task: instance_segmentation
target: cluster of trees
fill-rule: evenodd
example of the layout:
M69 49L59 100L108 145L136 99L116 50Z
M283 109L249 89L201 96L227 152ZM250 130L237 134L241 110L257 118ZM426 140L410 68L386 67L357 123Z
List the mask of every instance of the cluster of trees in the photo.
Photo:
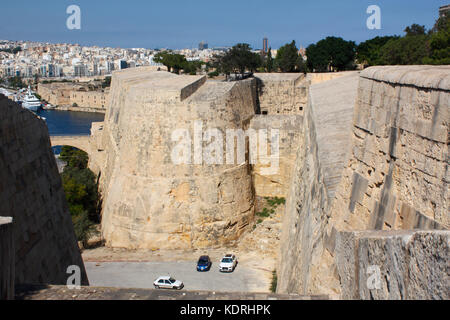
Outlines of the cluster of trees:
M365 66L380 65L438 64L450 64L450 16L439 18L432 30L427 31L424 26L413 24L405 29L405 36L391 36L379 37L363 42L358 45L352 41L347 41L339 37L328 37L306 48L307 61L301 55L294 41L283 46L277 51L277 55L273 59L271 50L266 54L254 53L248 44L242 43L236 45L223 55L216 55L211 66L217 69L209 75L216 76L220 73L228 75L232 73L244 75L246 71L275 72L318 72L356 70L356 63L364 64Z
M266 71L269 72L277 71L284 72L300 72L307 73L307 68L303 56L299 54L299 50L296 45L295 41L294 41L281 47L279 49L274 60L273 61L272 56L271 49L269 49L266 60Z
M87 168L88 162L88 156L85 152L69 146L63 146L59 158L67 163L63 171L62 175L63 186L68 204L77 239L84 242L95 232L95 224L100 222L100 200L96 178L95 174L91 170Z
M243 43L239 43L234 46L223 55L216 55L213 60L212 66L216 68L216 72L217 71L226 75L227 76L234 72L235 75L239 74L243 77L247 71L254 72L261 66L262 62L261 57L259 54L252 52L252 49L249 44Z
M405 36L378 37L361 43L357 48L357 53L356 57L358 62L367 66L382 65L397 65L438 64L450 64L450 18L448 15L439 18L434 26L431 30L427 31L425 27L417 24L413 24L404 30Z
M26 85L23 81L23 79L19 76L13 76L15 77L10 77L6 79L6 84L11 87L13 88L17 88L18 89L26 87Z
M228 76L229 74L241 75L241 78L244 77L246 72L253 72L257 71L262 72L306 72L306 66L303 58L299 53L294 40L290 43L285 45L278 50L275 59L272 56L271 47L266 54L254 52L249 44L244 43L240 43L234 46L224 54L214 56L212 66L217 70L210 75L217 75L219 72Z
M314 72L341 71L350 70L354 70L356 66L354 63L356 52L356 44L352 41L347 41L339 37L329 37L307 47L306 52L308 70Z
M247 44L243 43L236 45L223 55L216 55L212 64L216 71L211 77L220 73L227 75L232 73L237 74L244 75L246 71L252 72L256 71L263 72L282 72L286 73L299 72L306 73L312 71L322 72L326 71L335 70L340 71L354 69L354 62L356 51L356 46L354 42L346 41L341 38L329 37L310 46L306 50L307 60L301 55L294 41L283 46L278 49L275 58L272 57L272 51L270 47L267 54L253 52L251 47Z
M19 45L18 47L6 49L0 49L0 52L5 52L15 54L23 50L22 49Z
M111 76L106 76L103 81L102 84L102 88L106 88L111 86Z
M187 61L184 55L174 53L170 51L163 51L165 52L160 52L155 55L154 60L155 62L160 63L167 67L169 72L173 72L179 74L182 69L184 73L194 75L201 69L204 62L200 61Z

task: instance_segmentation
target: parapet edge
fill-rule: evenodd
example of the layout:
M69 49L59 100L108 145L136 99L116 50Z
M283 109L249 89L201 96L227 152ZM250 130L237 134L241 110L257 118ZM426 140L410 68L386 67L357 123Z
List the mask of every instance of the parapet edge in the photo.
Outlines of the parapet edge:
M363 78L395 84L415 86L421 88L427 88L441 90L450 90L450 66L440 66L423 65L419 66L377 66L368 68L361 72L360 76Z

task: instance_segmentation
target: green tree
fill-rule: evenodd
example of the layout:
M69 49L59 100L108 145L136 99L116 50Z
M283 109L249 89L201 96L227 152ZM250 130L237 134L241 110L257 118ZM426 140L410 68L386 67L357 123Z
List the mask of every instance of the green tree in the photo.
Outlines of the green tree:
M380 64L387 65L413 65L422 64L424 60L428 55L428 35L411 35L396 39L391 39L380 49Z
M22 88L26 87L25 83L23 82L21 77L19 76L16 76L8 78L8 82L11 87L16 88Z
M219 72L216 70L212 72L209 72L208 74L209 78L213 78L219 76Z
M356 58L358 62L367 66L372 66L380 64L380 50L389 40L394 39L398 39L398 36L387 36L383 37L376 37L372 39L366 41L359 44L356 50Z
M90 219L89 218L85 211L79 211L81 212L75 215L72 215L72 221L74 226L74 230L77 240L82 242L84 243L88 240L91 235L95 233L95 230L94 225Z
M184 73L192 75L196 75L197 71L201 69L203 64L205 64L201 61L186 61L184 64L182 70L183 68Z
M60 157L61 160L67 163L68 167L71 168L86 169L88 164L88 155L84 151L74 148L70 146L63 146L61 150Z
M424 35L426 34L426 30L425 26L422 26L417 24L413 24L410 26L406 27L404 31L406 34L406 36L411 36Z
M447 30L450 25L450 16L448 13L441 16L439 17L434 26L430 31L430 33L434 33Z
M78 203L84 202L83 201L87 195L86 186L83 185L76 182L75 179L71 178L70 176L64 175L63 181L63 185L66 196L66 198L67 202L68 200L69 206L73 206L78 210L74 211L70 210L72 214L77 213L79 213L79 209L84 207ZM78 209L77 206L80 206Z
M0 49L0 52L5 52L15 54L23 50L22 49L20 46L17 46L17 47L10 49L12 48L6 49Z
M444 15L437 20L435 26L430 32L431 36L428 45L429 53L428 57L424 58L423 63L428 64L442 65L446 65L450 64L450 15Z
M275 64L278 69L282 72L297 72L300 64L300 59L303 59L299 56L295 41L292 42L283 46L278 49L275 60Z
M269 48L268 51L266 61L266 71L270 73L274 70L274 60L273 60L271 48Z
M111 76L106 76L103 81L102 84L102 88L106 88L111 86Z
M389 37L375 38L362 43L358 46L357 58L360 63L366 63L369 65L409 65L432 64L450 64L450 19L446 14L437 20L433 28L427 33L425 26L414 24L405 28L403 37Z
M232 71L232 63L231 58L229 54L215 54L213 57L212 62L212 66L216 69L217 73L220 73L224 74L228 77Z
M299 57L296 66L296 71L299 72L306 74L308 72L308 68L307 64L303 58L302 55L299 54Z
M170 52L159 52L154 56L154 61L158 63L161 63L167 67L169 72L177 73L178 74L183 68L186 64L187 61L184 55L177 54Z
M243 77L246 71L255 72L262 64L260 55L253 52L249 44L243 43L239 43L234 46L228 51L223 55L216 55L214 64L219 72L229 75L230 73L239 74Z
M80 169L67 166L62 174L64 189L66 193L66 197L70 207L81 206L87 213L90 219L95 222L99 222L99 200L98 187L96 182L96 178L92 171L88 169ZM75 214L79 211L72 212L71 213Z
M352 41L345 41L344 39L337 37L328 37L325 39L321 40L315 44L310 45L306 50L306 54L308 59L308 65L309 69L318 72L325 72L333 69L337 71L351 70L354 69L354 63L356 52L356 44Z
M87 168L87 163L88 157L86 153L80 150L67 146L63 146L60 157L60 159L67 162L66 167L61 175L66 198L78 241L85 241L93 231L94 227L94 223L100 222L100 200L96 176L91 170Z

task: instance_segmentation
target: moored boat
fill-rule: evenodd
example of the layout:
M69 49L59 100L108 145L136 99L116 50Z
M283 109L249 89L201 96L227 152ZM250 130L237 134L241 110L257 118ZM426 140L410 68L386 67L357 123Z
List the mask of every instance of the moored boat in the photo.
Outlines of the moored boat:
M28 87L28 91L24 98L22 102L22 106L27 109L33 111L38 111L42 105L40 100L32 93L30 86Z

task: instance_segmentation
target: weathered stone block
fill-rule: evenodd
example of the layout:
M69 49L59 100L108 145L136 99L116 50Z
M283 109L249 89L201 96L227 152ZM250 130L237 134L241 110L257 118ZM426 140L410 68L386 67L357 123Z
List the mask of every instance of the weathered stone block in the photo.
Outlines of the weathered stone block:
M391 299L399 300L420 299L448 299L448 255L450 231L367 231L363 232L343 232L337 237L336 258L342 288L341 299L374 299L378 300Z

